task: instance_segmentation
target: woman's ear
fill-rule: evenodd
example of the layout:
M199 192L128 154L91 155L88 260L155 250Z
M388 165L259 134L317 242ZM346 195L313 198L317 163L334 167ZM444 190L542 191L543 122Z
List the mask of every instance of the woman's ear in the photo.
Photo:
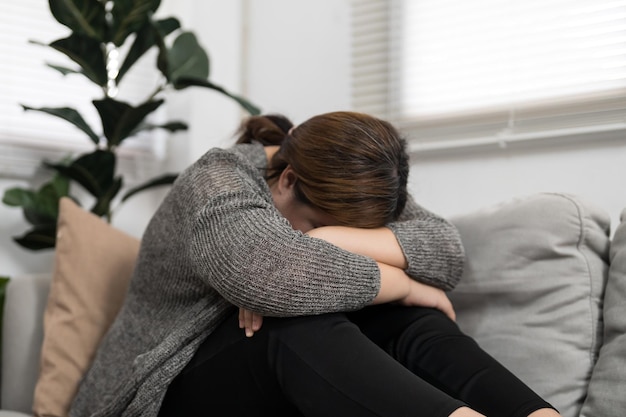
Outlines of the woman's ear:
M289 193L293 192L293 190L297 181L297 176L290 164L281 173L276 184L279 192L285 192Z

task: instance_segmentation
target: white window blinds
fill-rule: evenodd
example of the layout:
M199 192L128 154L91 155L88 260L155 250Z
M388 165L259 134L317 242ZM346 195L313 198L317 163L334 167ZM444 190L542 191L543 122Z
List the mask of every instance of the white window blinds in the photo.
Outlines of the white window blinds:
M69 35L70 31L53 18L46 0L0 1L0 115L0 174L8 175L29 176L40 164L42 159L57 160L74 151L89 151L93 149L93 145L86 135L69 123L49 115L33 111L25 112L20 105L24 104L33 107L61 107L66 106L76 108L97 133L102 130L98 115L90 101L104 97L101 89L80 75L72 74L66 76L48 67L46 63L76 68L77 66L62 54L48 47L34 44L28 41L48 43ZM143 58L129 73L120 86L117 99L136 104L145 99L155 88L158 77L153 54ZM158 158L158 151L163 139L129 139L121 149L121 156L125 159L140 159L144 164L153 165ZM153 136L159 132L150 132Z
M622 131L626 128L626 0L535 0L515 1L489 0L354 0L354 104L356 109L375 112L394 121L411 133L413 151L485 144ZM370 36L378 32L378 41L386 44L387 68L377 75L377 80L386 84L386 90L375 97L366 88L368 81L359 76L367 49L364 33ZM383 108L366 107L368 99L384 103ZM387 29L377 32L382 23L370 26L373 21L385 22Z

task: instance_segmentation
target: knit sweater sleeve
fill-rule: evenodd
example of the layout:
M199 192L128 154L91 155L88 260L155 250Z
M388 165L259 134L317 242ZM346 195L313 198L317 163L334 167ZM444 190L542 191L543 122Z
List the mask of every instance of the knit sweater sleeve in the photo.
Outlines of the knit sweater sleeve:
M464 252L458 231L451 223L418 205L413 199L410 198L399 220L388 225L395 235L407 260L408 266L406 273L415 280L446 290L452 290L461 278L464 262Z
M319 239L314 239L293 229L288 222L275 208L268 189L261 177L247 172L249 168L235 161L233 154L221 154L206 174L212 176L210 195L204 195L202 204L198 211L191 235L190 256L194 271L231 303L268 316L290 316L354 310L366 305L377 295L380 285L380 271L372 259L345 251ZM215 165L226 166L215 170Z

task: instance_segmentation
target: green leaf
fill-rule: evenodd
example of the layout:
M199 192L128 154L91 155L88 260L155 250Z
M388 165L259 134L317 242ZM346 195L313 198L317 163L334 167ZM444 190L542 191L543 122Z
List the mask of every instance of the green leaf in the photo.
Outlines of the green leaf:
M83 34L98 41L103 42L106 28L106 15L103 1L95 0L49 0L49 4L50 10L57 21L66 26L76 33Z
M34 195L35 194L32 190L16 187L5 190L2 202L9 206L16 207L20 207L29 206L33 204L35 198Z
M121 188L122 186L122 177L117 177L110 186L97 200L91 211L95 214L99 216L110 216L110 208L111 202L115 197Z
M56 222L48 224L36 226L22 236L13 238L15 242L24 247L31 250L39 250L53 248L56 242Z
M190 32L182 32L175 40L172 46L167 53L167 57L168 67L167 78L173 85L177 84L179 79L187 78L202 79L207 79L209 75L209 59L203 48L199 44L194 34Z
M56 222L56 219L57 218L44 211L48 208L36 204L31 207L27 207L23 208L23 214L27 222L35 226Z
M52 195L48 194L49 195L41 195L37 197L33 207L24 207L23 212L25 218L31 225L38 226L56 222L58 215L58 199L54 200Z
M28 223L37 226L56 222L57 216L51 212L51 207L46 203L44 199L36 199L32 206L26 207L23 208L23 214Z
M59 175L55 175L51 180L45 183L36 191L17 187L6 190L2 201L9 206L22 207L23 213L27 221L35 226L52 222L56 222L58 215L58 205L60 198L69 194L69 180Z
M56 223L58 216L59 199L69 194L69 179L57 174L49 181L45 183L33 194L33 198L30 204L23 205L23 210L25 218L32 224L36 226L52 223Z
M119 141L119 134L118 129L121 125L120 121L124 118L125 115L131 112L133 107L130 104L112 99L107 97L107 98L100 100L94 100L93 103L99 113L102 123L104 134L111 146L115 146Z
M131 34L141 29L160 5L160 0L113 0L111 36L111 41L118 46L122 45L127 37Z
M63 53L79 65L82 69L83 74L92 81L102 87L106 86L107 80L106 64L104 54L98 41L83 35L72 33L69 37L52 42L49 46Z
M191 86L199 86L215 90L229 97L234 100L251 115L257 115L261 114L260 108L243 98L229 92L222 87L215 84L208 80L191 78L182 78L177 80L177 84L173 85L177 89L182 89Z
M165 43L165 34L159 31L155 24L155 39L156 45L159 50L156 63L157 67L168 81L169 83L169 74L168 49Z
M59 72L64 76L66 76L70 74L82 74L84 75L81 71L61 66L53 64L47 63L46 64L47 66Z
M52 178L51 184L59 198L63 196L69 196L70 186L70 182L68 178L62 175L56 175Z
M49 47L50 45L46 42L30 39L29 38L28 43L29 43L40 46Z
M142 123L132 132L131 132L130 136L133 136L138 133L142 131L150 131L156 129L162 129L166 130L170 132L176 132L182 130L187 130L188 126L185 122L176 121L175 122L171 122L164 124L158 125L147 123Z
M120 68L116 81L119 84L121 80L126 73L143 54L156 45L159 37L163 37L180 28L180 24L178 20L174 18L168 18L154 22L147 22L137 33L134 41Z
M114 182L114 177L116 162L116 157L113 152L104 150L96 150L90 153L81 155L81 156L68 165L46 163L46 165L79 184L95 197L99 198L106 194Z
M87 170L79 166L67 166L59 164L45 163L47 167L55 170L61 174L66 176L79 184L84 188L92 195L96 196L102 193L102 189L93 175Z
M126 201L130 197L142 191L155 187L159 186L172 184L177 178L179 174L164 174L145 183L131 189L126 192L122 198L122 202Z
M52 180L50 182L43 184L37 193L35 203L38 209L39 213L48 218L55 219L58 217L58 204L61 196L58 193L59 191Z
M97 145L99 142L99 137L86 122L79 112L75 109L66 107L54 108L45 107L41 108L36 108L24 105L22 105L23 109L26 110L37 111L49 114L63 119L73 124L88 135L91 140Z
M158 108L165 100L148 101L136 107L134 107L127 103L115 100L111 98L104 98L106 99L92 101L99 112L105 135L108 140L110 148L117 146L134 131L145 118L149 114Z
M116 165L116 156L113 152L104 150L96 150L92 152L81 156L72 163L71 162L70 167L83 169L82 171L90 173L92 177L98 183L101 192L93 195L96 197L100 197L106 194L107 190L113 185Z
M176 30L180 29L181 25L178 19L173 17L169 17L159 20L150 22L150 26L159 34L161 38L164 38Z

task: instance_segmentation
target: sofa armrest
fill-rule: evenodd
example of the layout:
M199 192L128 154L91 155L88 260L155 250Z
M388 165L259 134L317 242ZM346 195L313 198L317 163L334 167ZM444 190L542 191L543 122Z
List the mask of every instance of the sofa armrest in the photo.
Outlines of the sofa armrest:
M40 354L43 337L43 316L47 301L51 278L51 274L33 274L13 277L7 286L4 311L2 363L0 406L1 410L11 410L31 414L34 388L39 372ZM1 411L0 417L13 417L21 414Z
M20 412L15 411L1 410L0 411L0 417L30 417L33 415Z

